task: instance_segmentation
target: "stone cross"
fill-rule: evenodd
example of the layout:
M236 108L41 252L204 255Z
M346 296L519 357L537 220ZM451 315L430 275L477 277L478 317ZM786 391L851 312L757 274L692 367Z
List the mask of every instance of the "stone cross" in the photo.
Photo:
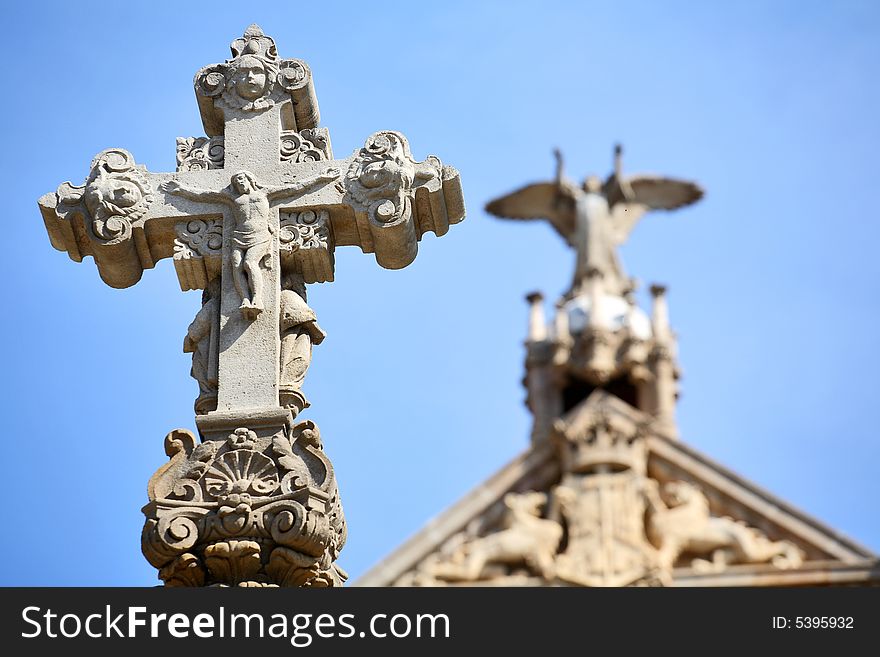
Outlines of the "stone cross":
M335 246L352 245L374 255L381 266L395 270L413 262L421 236L430 230L440 237L465 216L458 172L432 156L416 163L402 134L391 131L376 132L348 159L334 160L328 130L319 126L319 111L310 69L302 60L279 58L274 41L254 25L231 44L232 59L199 70L194 85L206 137L177 139L177 173L150 173L123 149L105 149L94 158L84 185L64 184L38 201L52 245L78 261L91 254L103 281L116 288L130 287L162 258L173 258L182 290L203 289L203 307L190 326L183 347L193 354L193 375L199 382L196 416L202 445L188 431L176 430L166 437L166 451L172 460L151 479L143 551L167 584L339 584L344 578L333 562L344 541L344 524L330 464L323 452L317 427L311 422L292 423L307 403L300 390L312 347L325 337L305 299L305 283L333 281Z

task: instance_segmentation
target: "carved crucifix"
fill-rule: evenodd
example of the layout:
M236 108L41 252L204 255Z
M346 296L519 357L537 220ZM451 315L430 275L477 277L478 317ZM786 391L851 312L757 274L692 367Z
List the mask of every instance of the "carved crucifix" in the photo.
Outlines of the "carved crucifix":
M318 126L319 112L310 70L302 60L278 58L274 41L253 25L231 45L233 58L204 68L195 77L195 89L206 137L177 139L177 173L150 173L123 149L109 149L97 154L84 185L63 184L38 202L53 246L77 261L91 254L105 283L117 288L132 286L161 259L172 257L182 290L203 289L203 306L187 331L183 350L193 353L192 375L200 382L195 417L203 443L181 429L166 437L166 450L172 460L151 479L143 548L166 584L339 584L343 578L332 563L344 541L344 523L330 463L324 454L316 425L293 420L308 405L300 389L312 348L325 337L305 299L305 283L333 281L335 246L353 245L374 256L383 268L403 268L414 260L421 235L430 231L440 236L465 216L458 173L432 156L416 163L402 134L390 131L374 133L349 159L333 160L328 130Z

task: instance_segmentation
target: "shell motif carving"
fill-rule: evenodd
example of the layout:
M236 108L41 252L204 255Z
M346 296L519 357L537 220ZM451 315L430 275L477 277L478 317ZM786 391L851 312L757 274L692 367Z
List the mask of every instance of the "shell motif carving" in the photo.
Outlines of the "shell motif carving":
M236 449L225 453L213 463L204 476L203 481L208 493L216 497L222 497L230 494L251 493L262 495L270 494L279 487L279 480L276 466L271 460L258 452L244 449Z

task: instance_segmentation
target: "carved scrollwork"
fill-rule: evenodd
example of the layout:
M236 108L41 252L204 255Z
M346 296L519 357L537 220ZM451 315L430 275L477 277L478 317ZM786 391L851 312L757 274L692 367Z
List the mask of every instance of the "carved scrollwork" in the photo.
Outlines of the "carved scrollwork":
M300 503L293 501L285 501L274 508L269 527L272 538L277 543L314 556L321 556L328 547L331 537L331 532L327 515L308 510Z
M406 219L411 215L411 202L409 195L415 176L415 167L406 138L400 133L392 131L383 131L372 135L360 151L346 174L347 189L353 200L367 211L371 221L380 224L387 224Z
M286 425L273 433L241 427L197 445L191 433L179 430L168 435L165 449L172 458L151 481L151 501L144 509L147 518L142 539L143 553L168 585L289 585L297 581L342 583L332 564L345 542L345 523L331 466L322 451L315 423L303 422L293 426ZM266 568L269 553L280 546L300 556L292 557L300 569L295 577L289 567Z
M280 87L289 93L299 90L307 85L311 76L309 68L302 60L292 59L288 59L280 62L279 70L277 76L277 81Z
M330 225L331 219L329 211L323 209L315 210L308 209L300 211L280 213L279 240L280 253L285 270L302 275L305 283L333 281L334 247Z
M231 46L233 58L224 63L203 67L195 77L195 88L198 95L214 99L221 107L248 112L261 111L271 107L286 95L298 95L311 84L311 73L306 63L296 59L279 60L274 40L264 34L258 26L252 24L241 38L234 40Z
M222 261L223 223L221 219L194 219L175 224L175 238L173 246L173 260L183 289L206 289L210 281L219 276Z
M198 537L198 525L192 518L182 515L175 515L173 516L167 516L159 520L156 532L161 542L170 549L176 551L180 550L183 551L187 550L194 545Z
M329 226L330 216L328 210L305 210L300 212L292 212L284 215L280 223L279 240L281 249L293 252L303 249L329 249L330 230Z
M226 78L229 66L226 64L215 64L203 68L196 74L195 83L196 92L201 95L211 97L215 97L219 96L225 91L227 82Z
M402 134L390 130L372 134L363 148L356 152L346 173L343 186L339 186L345 200L354 210L360 232L369 234L371 241L365 250L374 251L379 264L389 269L398 269L409 265L416 257L419 239L426 231L432 231L439 236L445 234L451 224L459 221L465 216L458 175L454 169L444 167L436 157L431 156L421 163L412 158L407 140Z
M223 136L209 137L177 137L177 171L187 171L217 169L223 168L225 155Z
M142 241L133 239L135 228L140 226L147 220L154 201L154 191L149 174L143 165L138 165L131 154L124 149L112 148L99 152L91 162L89 174L82 185L75 185L69 182L62 183L54 193L44 195L39 202L50 240L55 248L66 251L77 263L87 255L93 256L102 279L112 287L123 288L131 286L139 280L145 268L155 266L153 255Z
M118 244L131 238L133 222L144 216L153 200L153 192L143 166L136 165L133 156L125 149L105 149L92 160L89 177L83 185L77 186L67 182L60 185L56 193L56 209L58 216L64 218L73 213L85 211L90 236L100 244Z
M303 459L294 453L290 440L283 436L277 436L273 438L272 449L278 463L279 470L285 473L281 481L280 485L282 493L291 493L306 487L310 483L311 475Z
M329 142L329 131L325 128L316 128L314 129L307 129L300 132L292 131L285 131L281 132L280 153L281 161L292 161L297 163L321 161L332 159Z
M57 204L59 213L63 213L65 209L71 208L77 205L81 202L85 188L85 183L81 185L74 185L67 180L59 186L56 192Z
M220 257L222 250L222 221L214 219L203 220L198 218L185 222L179 222L175 227L176 237L174 245L175 257Z

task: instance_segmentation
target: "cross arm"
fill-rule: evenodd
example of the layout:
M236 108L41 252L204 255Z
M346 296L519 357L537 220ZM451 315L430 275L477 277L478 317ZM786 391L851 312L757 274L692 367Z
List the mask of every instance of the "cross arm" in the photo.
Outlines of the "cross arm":
M325 269L332 269L332 251L335 246L357 245L365 253L374 253L378 263L385 268L396 269L406 267L415 259L419 241L427 231L443 236L451 225L463 220L465 212L459 174L453 167L445 166L434 155L419 163L412 157L407 139L399 132L383 131L371 135L364 146L347 159L301 163L285 162L282 166L281 178L314 176L328 169L338 169L342 174L337 182L319 187L302 198L281 204L282 251L285 244L285 229L304 232L309 236L323 228L327 235L325 242L329 260ZM319 280L332 280L332 274ZM303 242L295 234L294 242ZM309 275L303 271L309 283Z
M110 287L123 288L133 285L139 281L145 269L154 267L159 260L174 255L177 225L183 221L205 222L222 215L223 205L214 199L184 199L163 192L160 186L174 178L188 188L221 188L225 185L223 171L192 171L177 173L149 173L143 165L137 165L132 155L123 149L106 149L93 158L89 175L83 184L62 183L57 190L40 198L39 205L51 243L56 249L67 252L74 261L80 262L85 256L92 255L101 277Z

